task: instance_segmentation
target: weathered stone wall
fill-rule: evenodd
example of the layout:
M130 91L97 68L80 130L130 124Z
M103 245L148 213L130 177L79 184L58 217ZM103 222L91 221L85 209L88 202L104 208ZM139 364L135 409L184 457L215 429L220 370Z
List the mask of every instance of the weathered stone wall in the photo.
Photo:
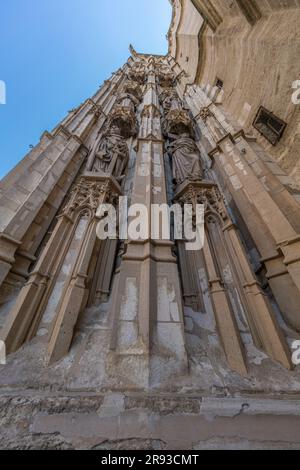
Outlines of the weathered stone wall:
M224 81L224 90L221 101L223 107L235 122L255 136L263 147L274 157L281 167L299 183L300 179L300 165L298 156L300 151L300 105L292 104L292 83L300 78L299 56L300 50L299 24L300 20L300 4L298 0L287 2L273 1L257 1L262 17L251 25L238 6L237 1L210 0L221 21L216 30L212 30L209 25L203 25L203 19L196 7L201 10L201 1L184 0L181 2L175 1L174 25L171 34L171 51L176 53L176 59L189 75L187 82L192 83L195 75L197 84L203 87L216 85L216 77ZM261 104L288 124L281 141L274 147L253 128L252 123Z
M151 449L264 448L300 448L299 429L300 366L292 367L292 343L299 338L298 300L300 295L299 197L289 192L292 181L272 159L272 154L289 173L298 174L292 163L297 138L295 131L298 108L287 105L289 73L297 73L294 60L299 43L288 48L295 34L299 8L270 8L277 2L265 1L258 11L253 0L175 0L170 39L170 54L165 57L138 54L132 47L128 63L108 80L98 92L66 117L0 184L0 286L0 323L8 354L6 366L0 366L0 447L30 449ZM101 202L115 202L123 190L134 202L153 203L202 201L206 206L206 231L209 241L200 252L186 254L178 242L176 258L171 240L132 240L126 245L110 240L104 243L96 238L97 208ZM261 103L288 121L288 129L279 145L271 149L252 129L253 116ZM116 154L130 161L126 173L94 168L104 142L117 143L124 142ZM224 80L224 91L212 89L217 77ZM124 135L111 133L111 124L119 122ZM183 177L178 183L174 167ZM168 159L175 156L172 167Z
M206 397L185 396L181 397L125 393L55 395L50 393L38 394L28 391L26 395L21 395L17 392L9 396L3 395L0 399L0 423L1 429L0 448L16 450L20 449L63 450L79 449L106 450L151 450L159 452L163 450L248 449L300 449L300 427L299 404L297 400L282 401L269 399Z

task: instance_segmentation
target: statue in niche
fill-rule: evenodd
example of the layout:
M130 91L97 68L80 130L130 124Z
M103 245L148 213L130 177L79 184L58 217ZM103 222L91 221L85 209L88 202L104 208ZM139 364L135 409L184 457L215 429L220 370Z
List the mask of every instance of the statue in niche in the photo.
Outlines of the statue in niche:
M129 153L127 144L125 138L122 136L120 128L115 124L112 125L102 139L95 154L95 158L92 171L96 173L101 173L113 175L120 183L124 177L124 172L127 166L129 158Z
M169 139L174 141L167 146L168 152L172 159L173 175L173 181L174 185L179 185L186 181L200 181L203 177L203 173L200 160L200 152L194 140L190 137L190 133L187 131L182 131L179 135L171 134L168 135Z
M182 109L182 103L176 92L173 90L167 90L161 94L161 99L163 107L166 112L170 111L172 109Z
M117 102L120 106L127 108L129 108L133 113L137 110L136 109L139 104L139 100L133 95L129 93L124 93L122 94L121 94Z

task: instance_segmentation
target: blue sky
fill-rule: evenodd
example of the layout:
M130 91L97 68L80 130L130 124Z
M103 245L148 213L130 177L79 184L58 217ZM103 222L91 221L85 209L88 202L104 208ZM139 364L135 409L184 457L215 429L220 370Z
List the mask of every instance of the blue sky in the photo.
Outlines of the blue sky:
M1 0L0 55L0 79L6 83L7 105L0 105L0 179L29 151L29 145L36 145L43 130L52 130L68 111L93 94L107 77L126 62L129 55L128 47L131 42L139 52L162 54L167 52L166 34L171 20L171 8L169 0Z

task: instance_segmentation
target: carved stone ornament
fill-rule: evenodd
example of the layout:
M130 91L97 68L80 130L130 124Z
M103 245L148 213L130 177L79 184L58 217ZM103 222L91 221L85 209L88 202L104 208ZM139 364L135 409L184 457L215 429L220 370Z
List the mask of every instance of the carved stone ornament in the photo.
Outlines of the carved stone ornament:
M106 199L112 196L110 189L110 180L95 181L89 180L82 176L78 181L73 187L71 191L69 199L66 205L63 210L62 214L67 216L72 217L74 213L77 213L83 210L88 210L94 217L95 215L100 203L104 203L103 202L104 197L107 193L107 197L105 197L105 202L109 202Z
M129 80L136 82L140 85L141 85L145 84L147 75L146 76L146 71L144 66L143 65L138 63L138 64L133 65L131 69L128 71L127 76Z
M115 124L120 130L121 135L126 139L136 135L138 131L138 126L135 112L131 109L133 108L117 104L113 109L110 116L110 127Z
M170 134L169 137L175 139L174 141L167 146L168 152L172 159L173 177L173 181L176 186L186 181L200 181L204 175L201 167L200 152L194 140L190 136L188 132L184 132L178 136Z
M174 89L175 88L167 88L163 90L163 91L160 95L160 100L165 112L167 112L171 110L172 109L182 109L183 107L181 99L179 97Z
M217 215L217 220L219 219L222 223L226 223L230 220L223 196L217 186L212 183L203 182L198 184L192 183L186 186L178 198L174 198L181 204L191 204L195 211L196 204L200 204L204 205L206 217L206 221L215 221Z
M159 65L156 69L156 73L159 85L163 88L169 88L174 86L175 84L175 76L174 74L169 67Z
M129 153L127 144L125 139L121 133L121 129L115 124L113 122L108 131L104 134L96 151L94 163L92 170L94 172L108 174L114 176L118 181L124 176L124 172L127 166L129 158Z
M150 105L146 105L143 109L141 113L141 117L144 118L153 119L160 118L161 114L159 109L155 106L151 104Z
M123 88L123 93L126 94L133 96L139 102L141 101L142 97L142 90L138 83L135 81L131 80L127 80L124 85Z
M103 111L101 107L95 103L91 103L92 105L92 107L89 113L90 114L94 114L95 118L97 119L102 115L104 114Z
M139 103L139 101L134 95L127 93L121 93L118 97L116 103L121 107L127 108L131 110L134 114L136 111L136 109Z
M167 136L170 134L175 134L179 135L184 132L189 133L191 137L194 137L194 133L193 124L188 111L184 109L171 109L165 118L162 125L164 135Z
M203 107L200 111L198 115L198 117L200 117L206 124L207 120L212 114L209 108L207 107Z

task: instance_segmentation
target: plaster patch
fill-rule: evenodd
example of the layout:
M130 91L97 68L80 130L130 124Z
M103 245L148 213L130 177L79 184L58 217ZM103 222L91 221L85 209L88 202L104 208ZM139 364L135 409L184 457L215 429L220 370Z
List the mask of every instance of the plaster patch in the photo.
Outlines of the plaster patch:
M244 105L238 121L238 124L242 127L244 127L247 122L252 109L252 106L248 103L246 101Z
M133 321L136 319L137 315L138 300L137 283L136 278L127 278L126 281L125 291L125 295L123 296L120 315L121 320Z
M228 176L233 176L235 173L235 169L234 171L233 167L229 164L224 167L225 171Z
M171 318L173 322L178 322L180 321L179 310L177 302L172 302L170 305L170 310Z
M186 331L191 332L193 331L194 327L194 323L192 318L186 315L185 316L185 327Z
M162 166L160 165L154 165L154 169L153 171L154 177L160 178L162 175Z
M156 195L162 192L162 188L158 186L154 186L152 189L153 194Z
M233 278L229 264L228 266L227 264L225 268L224 266L223 272L224 280L229 283L232 283L233 282Z
M247 172L243 163L241 161L237 163L236 166L246 177L247 173Z
M119 323L118 340L118 344L120 349L127 350L131 347L135 346L138 340L138 332L137 323L132 321L121 321Z
M139 165L138 171L138 175L144 177L145 177L150 175L150 168L149 164L145 163L143 163Z
M253 343L251 338L250 335L246 335L248 336L249 336L249 342L244 341L245 347L247 351L247 354L249 362L256 365L260 365L262 364L264 360L268 360L268 356L263 352L257 349ZM245 336L245 335L243 335L243 340Z
M179 308L176 299L176 295L174 287L169 285L167 278L159 278L158 281L158 321L173 322L180 322Z
M153 159L155 164L157 165L161 165L161 156L160 154L155 152L154 155Z
M232 184L235 190L239 190L243 188L243 185L238 177L238 176L235 175L230 177L231 184Z
M38 337L42 337L47 335L48 334L48 330L45 328L40 328L42 329L38 330L37 335Z

